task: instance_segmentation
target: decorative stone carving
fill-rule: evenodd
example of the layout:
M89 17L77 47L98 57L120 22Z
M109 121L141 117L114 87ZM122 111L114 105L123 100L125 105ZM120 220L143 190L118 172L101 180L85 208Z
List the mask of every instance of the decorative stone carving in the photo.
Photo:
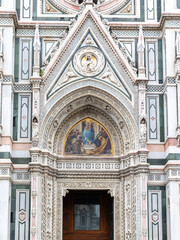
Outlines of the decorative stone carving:
M100 50L95 47L85 47L79 49L74 56L73 61L73 65L76 71L80 74L84 76L93 76L97 75L101 73L105 65L105 59L103 54Z
M18 218L19 222L23 224L26 220L26 212L23 210L21 210L18 215Z
M118 86L119 88L121 86L120 82L114 75L111 71L110 68L107 68L106 72L102 75L102 79L105 79Z

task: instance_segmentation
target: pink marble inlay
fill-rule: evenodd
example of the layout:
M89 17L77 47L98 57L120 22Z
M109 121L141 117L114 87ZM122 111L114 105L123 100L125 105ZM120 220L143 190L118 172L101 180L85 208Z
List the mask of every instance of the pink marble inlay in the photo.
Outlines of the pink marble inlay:
M143 177L142 184L142 192L145 193L146 193L146 186L145 177ZM146 210L146 198L147 197L143 196L142 201L142 210ZM144 214L143 221L143 228L145 231L146 227L146 217ZM143 234L143 239L146 240L146 234Z
M33 190L36 190L36 177L33 177Z
M36 205L36 198L33 198L33 202L32 200L33 204L32 204L34 208Z
M36 220L34 215L32 218L32 226L35 226L36 224Z

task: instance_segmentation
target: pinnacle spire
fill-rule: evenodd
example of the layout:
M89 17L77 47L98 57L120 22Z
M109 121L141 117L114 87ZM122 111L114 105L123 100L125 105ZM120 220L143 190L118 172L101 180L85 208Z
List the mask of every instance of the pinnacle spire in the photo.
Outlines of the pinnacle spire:
M36 24L35 34L34 39L34 46L33 44L34 48L34 51L40 51L40 45L39 30L39 26L40 25Z

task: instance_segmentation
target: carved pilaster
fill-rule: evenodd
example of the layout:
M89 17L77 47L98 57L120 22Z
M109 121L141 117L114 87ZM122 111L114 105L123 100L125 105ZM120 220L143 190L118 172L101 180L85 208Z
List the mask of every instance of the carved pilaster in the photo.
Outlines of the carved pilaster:
M3 74L3 28L0 28L0 144L1 146L2 132L2 90Z
M122 215L121 220L121 239L125 239L125 181L123 176L121 179L121 213L122 211L121 217Z
M57 181L56 177L53 177L52 194L52 239L56 239L56 217L57 201Z
M141 213L141 229L142 239L144 240L148 239L148 228L147 211L147 175L142 175L141 178L141 203L142 201L141 206L142 206Z
M0 146L1 146L2 132L2 85L3 77L1 72L0 75Z
M178 146L180 147L180 32L177 32L176 39L176 52L175 67L176 75L177 91L177 113L178 117L177 130Z
M31 231L30 238L31 240L35 240L38 239L37 234L37 176L34 174L32 174L31 177L31 185L32 189L31 194Z
M39 113L40 95L40 90L41 78L39 77L31 77L31 81L33 94L32 112L32 139L33 145L34 147L38 145L39 137Z
M180 75L178 75L176 80L177 84L177 112L178 118L177 131L178 145L179 148L180 146Z
M138 95L139 99L139 134L140 144L140 148L146 148L147 134L147 125L146 108L146 89L148 80L145 78L143 79L139 79L137 80L139 96Z

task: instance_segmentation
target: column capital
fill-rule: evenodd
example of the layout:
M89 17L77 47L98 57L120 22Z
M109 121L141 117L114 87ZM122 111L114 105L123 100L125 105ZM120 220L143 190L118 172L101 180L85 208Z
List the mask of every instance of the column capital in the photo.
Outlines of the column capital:
M33 75L30 79L31 84L33 89L40 89L40 86L42 82L42 78L40 77L33 77Z
M146 87L148 83L148 78L144 77L145 78L138 77L136 80L136 85L138 85L140 91L141 89L144 90L142 89L146 90Z

